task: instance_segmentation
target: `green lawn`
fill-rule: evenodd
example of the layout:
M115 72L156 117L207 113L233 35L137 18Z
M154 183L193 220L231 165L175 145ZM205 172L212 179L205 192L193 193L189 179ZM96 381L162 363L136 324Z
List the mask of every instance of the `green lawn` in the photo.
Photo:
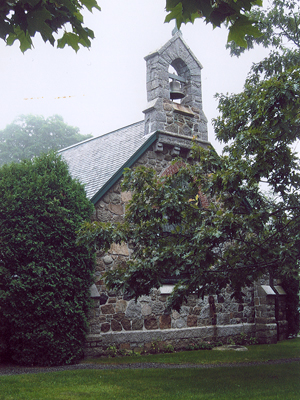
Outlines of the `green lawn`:
M244 367L239 366L208 369L199 369L195 368L182 369L106 370L82 370L8 376L0 376L0 399L7 400L51 400L95 399L108 400L115 399L120 400L151 399L172 400L180 399L184 400L193 399L215 399L219 400L228 399L262 399L299 400L300 396L300 362L294 362L287 364L248 366ZM277 351L280 358L291 358L291 347L293 351L293 357L299 356L300 340L296 339L280 343L274 347L272 354ZM258 350L251 347L250 351L245 353L231 352L225 352L231 357L240 359L241 354L252 353L253 349L252 361ZM206 351L188 352L194 361L198 358L199 363L203 362L203 355ZM216 362L224 362L224 352L210 351ZM264 358L269 356L270 346L253 346L261 350ZM184 362L186 362L186 354L181 353L167 355L171 358L183 356ZM162 356L156 355L145 359L152 362L160 360ZM141 361L140 357L133 358Z

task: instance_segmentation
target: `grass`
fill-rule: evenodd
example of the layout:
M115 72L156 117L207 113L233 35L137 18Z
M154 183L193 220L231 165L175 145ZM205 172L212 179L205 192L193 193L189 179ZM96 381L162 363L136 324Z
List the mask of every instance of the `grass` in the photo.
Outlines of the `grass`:
M220 400L227 399L271 399L298 400L300 387L300 363L295 363L277 365L206 369L179 369L119 370L107 371L93 370L71 371L0 377L1 390L0 395L0 400L41 400L56 400L95 399L108 400L115 399L122 400L149 399L153 400L158 399L168 400L185 399L216 399Z
M246 399L265 400L281 399L288 400L299 400L300 382L300 362L294 362L289 364L261 365L242 367L203 369L175 369L111 370L82 370L8 376L0 376L0 400L70 400L85 399L110 400L114 399L123 400L149 399L174 400L180 399L189 400L199 399L204 400ZM162 357L166 355L170 363L184 362L202 363L204 359L218 363L227 362L230 354L230 362L239 362L241 356L245 362L251 353L251 360L275 359L269 355L277 354L278 358L286 358L299 357L300 339L295 339L274 345L252 346L248 352L241 353L237 352L199 351L147 356L146 361L165 362ZM142 361L142 357L134 357L133 360ZM125 360L130 361L126 356ZM259 357L259 348L261 353Z

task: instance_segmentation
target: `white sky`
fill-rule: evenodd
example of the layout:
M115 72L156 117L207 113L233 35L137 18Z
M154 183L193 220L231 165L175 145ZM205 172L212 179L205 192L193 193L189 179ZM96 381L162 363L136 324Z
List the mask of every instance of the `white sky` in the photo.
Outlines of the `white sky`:
M97 136L141 120L145 117L142 112L146 105L146 63L143 58L155 49L159 48L170 39L174 23L164 23L165 13L165 0L98 0L102 12L85 13L85 25L94 30L95 36L90 51L82 47L77 54L70 48L60 49L53 48L50 44L46 44L38 37L34 39L35 48L22 54L16 42L11 48L0 40L0 71L2 79L0 102L0 130L13 121L18 115L25 114L42 115L46 117L56 114L62 115L67 124L79 127L82 134L90 133ZM264 49L257 49L246 53L239 58L231 58L225 47L228 32L224 29L214 29L199 19L194 25L189 24L181 28L184 39L203 66L202 74L203 108L209 121L217 115L215 93L235 93L241 91L246 76L252 63L261 60L268 52ZM216 149L220 151L220 145L215 142L212 125L209 123L209 139Z

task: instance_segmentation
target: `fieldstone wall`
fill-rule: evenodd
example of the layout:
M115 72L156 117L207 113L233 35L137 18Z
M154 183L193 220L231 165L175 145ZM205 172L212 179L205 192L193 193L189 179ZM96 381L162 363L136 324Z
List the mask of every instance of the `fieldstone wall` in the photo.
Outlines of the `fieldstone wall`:
M259 344L276 343L277 341L277 326L275 316L275 298L274 294L263 288L268 288L272 289L267 285L262 285L255 283L255 312L256 334Z
M212 340L226 343L242 334L257 338L259 344L274 343L287 338L286 330L287 324L285 317L285 306L284 295L280 300L280 306L277 312L275 303L276 295L267 293L271 288L267 285L261 285L259 281L251 287L243 289L245 296L241 303L231 299L232 290L228 286L220 295L206 296L202 299L194 295L190 296L187 302L182 306L180 311L166 312L167 294L162 294L163 289L153 289L149 296L141 296L136 302L107 289L101 279L101 273L125 261L130 254L130 249L125 245L117 247L113 247L109 254L98 254L97 268L98 278L96 284L100 295L94 298L94 305L90 317L90 332L86 345L85 354L91 356L101 355L106 353L107 348L112 345L122 349L134 350L149 349L153 343L159 341L160 346L166 346L170 344L176 349L185 348L196 340ZM282 319L277 321L275 317L279 311ZM267 278L262 282L267 284Z
M153 345L158 346L161 350L170 344L176 350L183 350L188 348L188 346L200 340L207 341L221 341L226 344L229 338L234 340L242 335L247 335L250 337L255 337L255 324L241 324L237 325L215 326L209 326L194 328L170 329L164 330L132 331L109 332L105 334L97 335L90 334L87 339L85 351L85 356L97 356L107 354L107 349L112 345L121 350L132 350L139 352L143 349L149 351Z
M188 346L190 340L202 339L209 340L221 340L226 343L229 338L233 338L241 333L249 334L255 336L253 288L248 288L243 303L236 303L230 299L231 292L229 287L217 296L205 296L203 300L191 295L186 304L182 305L180 313L174 310L170 313L165 312L167 295L163 295L160 290L154 289L150 296L141 296L137 302L124 298L116 293L103 290L104 286L97 286L100 290L98 299L94 299L94 307L91 312L90 327L90 333L86 350L86 355L97 355L105 353L107 347L113 344L118 346L122 349L136 349L142 346L149 347L153 341L160 340L162 345L171 344L176 350ZM119 255L101 255L99 263L104 271L118 261Z
M207 140L207 120L200 108L198 108L195 106L184 106L165 99L163 103L163 107L165 111L166 117L164 127L164 131L168 132L172 132L179 135L186 136L194 136L202 140Z
M204 299L198 299L196 295L190 296L187 302L181 308L180 313L174 310L170 313L165 312L166 307L167 295L161 294L160 290L154 289L150 295L140 297L137 302L124 298L116 293L105 290L105 286L96 283L99 293L99 298L94 300L94 307L90 321L90 334L97 334L110 332L133 331L137 330L176 329L221 325L233 325L245 323L249 324L254 323L254 315L253 292L251 288L247 289L247 294L243 303L237 303L230 299L230 288L226 289L223 294L216 296L205 296ZM116 262L119 262L118 257L104 255L100 262L107 263L108 268Z
M207 143L207 120L201 109L195 106L185 106L181 104L178 104L167 99L157 99L152 106L145 110L144 109L145 117L145 132L150 133L154 128L152 120L159 120L159 127L161 131L173 133L177 136L188 137L194 137Z

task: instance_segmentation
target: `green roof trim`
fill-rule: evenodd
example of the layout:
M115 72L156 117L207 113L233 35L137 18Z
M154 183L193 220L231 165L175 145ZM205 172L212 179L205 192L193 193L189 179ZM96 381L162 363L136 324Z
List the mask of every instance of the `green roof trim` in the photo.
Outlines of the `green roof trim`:
M91 202L95 205L106 193L122 176L125 168L130 168L143 154L158 138L158 132L154 132L147 140L122 166L102 187L91 199Z

